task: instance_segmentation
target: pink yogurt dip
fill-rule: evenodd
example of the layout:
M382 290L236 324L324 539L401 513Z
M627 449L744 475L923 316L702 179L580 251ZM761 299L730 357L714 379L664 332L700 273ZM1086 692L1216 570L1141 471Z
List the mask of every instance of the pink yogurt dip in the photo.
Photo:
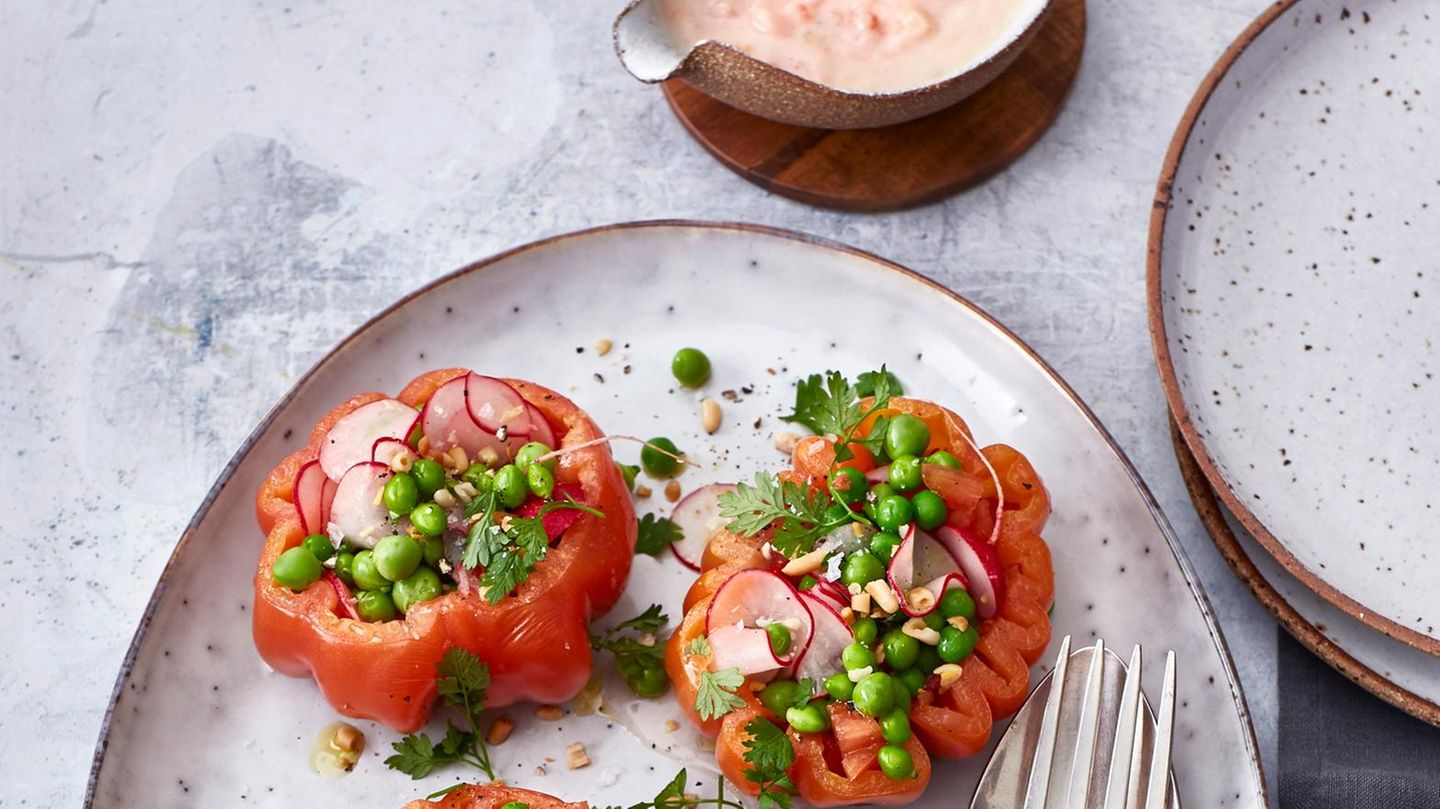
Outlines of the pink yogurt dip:
M949 78L995 51L1037 13L1041 0L661 0L672 36L683 49L708 39L735 47L757 59L833 88L871 93L904 91Z

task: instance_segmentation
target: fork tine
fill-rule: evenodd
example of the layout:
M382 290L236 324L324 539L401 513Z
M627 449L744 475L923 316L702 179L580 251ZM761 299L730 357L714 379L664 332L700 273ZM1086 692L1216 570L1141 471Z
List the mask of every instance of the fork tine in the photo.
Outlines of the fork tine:
M1057 735L1058 716L1065 688L1065 679L1070 655L1071 637L1067 635L1062 641L1057 660L1050 682L1050 690L1046 703L1034 758L1032 762L1023 809L1043 809L1048 797L1049 781Z
M1137 771L1133 766L1134 755L1140 748L1140 737L1136 731L1136 720L1140 698L1142 654L1141 646L1136 645L1133 650L1123 687L1117 722L1104 802L1105 809L1125 809L1131 779Z
M1176 657L1173 649L1167 655L1161 699L1156 721L1156 732L1146 799L1144 809L1164 809L1170 792L1169 785L1170 765L1176 691Z
M1094 644L1089 674L1086 685L1085 698L1080 711L1075 751L1066 803L1067 809L1084 809L1088 801L1099 723L1099 715L1102 709L1101 698L1102 679L1105 661L1104 642L1101 638Z

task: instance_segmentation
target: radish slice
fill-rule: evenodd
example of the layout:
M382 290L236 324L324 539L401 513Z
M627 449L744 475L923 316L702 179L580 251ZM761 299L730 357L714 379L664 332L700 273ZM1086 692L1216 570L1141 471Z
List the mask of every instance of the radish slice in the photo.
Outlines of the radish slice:
M328 526L331 520L333 502L339 485L327 477L324 482L322 493L319 525L321 532L328 533Z
M987 541L968 532L944 526L937 533L938 538L956 557L968 581L967 588L976 604L978 617L982 619L989 618L995 614L1004 589L1000 562L993 546Z
M872 484L888 482L890 465L887 465L875 468L865 473L866 480Z
M726 627L754 628L765 622L783 622L790 626L792 637L791 647L787 656L779 661L781 665L792 664L803 658L813 631L813 619L801 596L784 576L765 569L747 569L732 575L715 594L707 611L706 635L710 637L712 650L720 650L713 633ZM731 638L727 633L721 633L722 643Z
M774 654L767 631L760 628L731 625L718 627L707 635L712 651L711 661L714 671L737 667L742 675L747 676L776 671L787 664Z
M293 501L299 516L301 527L305 534L325 533L325 510L324 495L326 482L332 485L318 461L310 461L302 466L297 474L293 488Z
M341 480L337 488L332 508L331 521L348 543L361 548L373 548L379 540L390 533L395 527L391 521L387 510L381 501L382 490L392 474L388 467L372 462L365 462L352 467Z
M718 529L724 527L728 521L719 514L718 495L735 490L735 485L727 483L714 483L697 488L678 501L672 512L670 519L682 530L682 539L670 545L672 552L683 564L697 572L701 570L700 564L711 535Z
M833 606L836 611L850 606L850 593L846 587L837 582L823 578L818 578L815 587L805 594Z
M554 432L543 413L533 404L525 401L525 406L530 422L530 431L528 435L521 436L517 434L507 435L506 445L513 457L520 447L529 442L539 442L554 449L558 449Z
M330 585L335 592L346 617L358 620L359 616L356 602L348 587L338 577L332 570L326 570L322 575L323 579Z
M938 541L912 524L891 561L887 574L887 579L896 592L902 609L910 617L924 617L935 610L943 593L953 583L966 588L967 578L965 569L949 544ZM934 597L933 602L923 608L911 603L907 594L917 586L924 586Z
M411 464L420 456L402 439L386 437L377 440L373 445L371 460L384 465L393 469L398 459L408 457Z
M574 508L552 509L541 516L542 525L550 542L554 542L571 526L580 518L583 512ZM582 505L585 501L584 491L580 486L572 484L563 484L556 487L553 499L560 500L568 499ZM516 510L517 515L524 518L532 518L541 513L545 500L532 496Z
M532 425L530 411L526 408L527 403L514 388L502 380L473 373L466 377L464 392L468 411L472 420L487 432L498 433L503 426L510 437L525 437L531 435Z
M818 690L823 690L823 680L831 675L845 670L841 658L842 650L855 640L853 632L828 601L803 592L800 597L813 616L814 629L809 646L796 666L797 678L812 678Z
M328 431L319 453L321 467L329 478L338 482L351 467L371 460L375 442L382 438L395 438L401 440L407 438L420 416L412 407L393 399L384 399L362 406L341 419Z
M427 403L421 417L422 429L433 451L448 452L454 447L459 446L472 458L479 458L484 448L492 449L501 461L507 461L510 455L504 443L491 433L482 428L471 416L466 406L467 381L470 375L464 375L451 380L436 390Z

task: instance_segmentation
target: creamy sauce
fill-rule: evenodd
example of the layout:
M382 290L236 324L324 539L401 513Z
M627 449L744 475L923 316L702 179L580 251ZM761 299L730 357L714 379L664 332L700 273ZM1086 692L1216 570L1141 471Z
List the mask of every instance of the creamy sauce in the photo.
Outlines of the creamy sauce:
M668 27L682 48L710 39L736 48L755 58L816 82L840 89L868 92L898 91L927 85L950 77L993 51L1038 5L1038 0L662 0Z

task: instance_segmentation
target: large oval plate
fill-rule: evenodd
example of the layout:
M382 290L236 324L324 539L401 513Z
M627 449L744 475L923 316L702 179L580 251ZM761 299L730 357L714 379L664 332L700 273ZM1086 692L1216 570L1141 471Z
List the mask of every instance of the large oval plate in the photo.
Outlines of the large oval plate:
M253 493L271 464L299 445L313 421L357 390L395 390L420 369L453 365L536 379L571 395L611 433L669 434L704 466L683 476L685 487L783 463L770 443L798 375L833 367L851 374L887 361L913 392L954 405L986 442L1006 441L1026 451L1052 487L1055 515L1047 532L1057 572L1056 635L1176 650L1182 663L1175 768L1185 802L1192 806L1262 806L1266 801L1248 713L1210 609L1163 518L1131 467L1084 404L1022 343L972 305L926 279L880 259L817 240L749 226L651 223L589 231L534 244L466 268L413 294L365 325L323 360L278 404L226 470L181 540L144 616L123 668L99 744L88 807L236 804L246 800L301 805L393 805L449 784L457 773L447 771L416 784L380 764L396 734L363 722L370 746L357 771L337 781L324 781L309 771L307 754L316 731L336 717L311 682L267 672L250 639L251 579L261 537L253 520ZM678 766L665 753L700 762L683 730L666 744L641 744L601 714L544 723L522 707L509 710L521 727L494 755L506 780L602 805L630 803L653 795ZM700 433L696 394L674 389L667 359L681 345L702 345L716 364L709 396L732 389L719 434ZM655 597L681 592L694 575L670 559L640 559L617 616L629 615ZM973 789L984 757L941 767L926 803L947 806ZM553 762L573 740L586 743L595 764L573 772ZM602 358L590 348L601 337L616 347ZM641 500L640 510L668 509L668 503ZM635 448L619 444L617 457L634 460ZM668 697L649 706L656 712L674 704Z
M1201 86L1175 136L1159 185L1150 234L1149 303L1156 355L1173 415L1213 488L1250 533L1298 580L1351 617L1415 647L1440 656L1440 601L1434 594L1440 559L1433 540L1440 439L1432 424L1440 397L1440 319L1435 316L1440 281L1434 258L1440 251L1440 178L1429 157L1440 122L1435 77L1440 75L1440 18L1432 4L1363 0L1289 0L1275 5L1239 38Z

